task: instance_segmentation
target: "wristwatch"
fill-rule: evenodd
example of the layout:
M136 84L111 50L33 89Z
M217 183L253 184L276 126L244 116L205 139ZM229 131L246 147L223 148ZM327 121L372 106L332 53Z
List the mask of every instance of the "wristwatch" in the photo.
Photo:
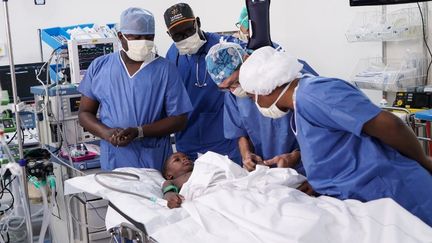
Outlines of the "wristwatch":
M138 130L138 134L137 138L143 138L144 136L143 130L142 126L138 126L137 128Z

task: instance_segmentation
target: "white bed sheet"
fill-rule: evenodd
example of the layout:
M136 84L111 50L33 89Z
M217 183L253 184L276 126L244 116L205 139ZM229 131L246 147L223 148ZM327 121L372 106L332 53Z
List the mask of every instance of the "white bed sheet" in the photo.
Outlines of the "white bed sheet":
M181 208L171 210L145 199L112 191L102 187L95 182L93 176L78 177L66 181L64 190L67 194L85 191L108 199L134 220L144 223L150 235L161 243L167 242L207 242L249 242L253 243L264 242L302 242L306 243L325 242L337 243L376 242L432 242L432 229L390 199L382 199L364 203L354 200L340 200L323 196L316 198L310 197L295 189L305 178L290 169L269 169L260 165L254 173L248 173L233 163L228 158L212 152L208 152L196 161L194 170L188 182L182 188L181 193L186 199ZM125 181L115 178L105 178L105 182L130 191L161 197L160 186L163 180L159 173L152 170L144 169L123 168L117 170L130 172L140 176L140 182ZM126 221L113 210L109 208L105 224L110 228Z

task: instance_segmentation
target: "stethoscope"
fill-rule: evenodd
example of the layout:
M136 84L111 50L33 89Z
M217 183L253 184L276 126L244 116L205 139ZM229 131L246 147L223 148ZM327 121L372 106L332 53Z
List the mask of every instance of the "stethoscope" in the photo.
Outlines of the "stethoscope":
M208 85L206 80L207 78L207 71L205 72L204 79L203 81L200 81L199 76L199 58L200 58L202 54L200 54L197 59L196 64L196 82L193 84L198 88L203 88L207 86ZM176 62L176 66L178 67L179 57L181 55L177 54Z
M196 87L201 88L206 87L207 85L206 78L207 80L207 71L205 71L204 80L205 81L200 82L199 79L199 60L200 56L199 56L197 61L196 64L196 82L194 84Z

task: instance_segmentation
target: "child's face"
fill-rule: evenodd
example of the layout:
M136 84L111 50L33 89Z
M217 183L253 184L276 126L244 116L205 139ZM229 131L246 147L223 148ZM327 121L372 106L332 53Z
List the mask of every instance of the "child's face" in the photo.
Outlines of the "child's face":
M185 154L178 152L170 156L170 157L167 162L166 169L166 175L167 179L172 179L177 178L177 177L193 170L193 163Z

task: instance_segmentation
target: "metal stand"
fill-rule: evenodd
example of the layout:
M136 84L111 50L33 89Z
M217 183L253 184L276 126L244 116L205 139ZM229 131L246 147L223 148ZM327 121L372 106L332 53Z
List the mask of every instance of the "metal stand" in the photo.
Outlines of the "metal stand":
M5 18L5 27L6 31L7 41L9 52L9 59L11 75L11 81L14 104L16 125L18 139L19 157L21 159L23 159L22 133L19 113L17 108L18 100L17 91L15 70L14 63L11 34L10 29L10 24L8 6L8 0L3 0L4 4ZM28 242L31 243L33 240L33 234L32 230L31 219L26 217L26 221ZM29 201L27 183L23 183L22 188L24 192L25 196L24 200ZM25 167L22 167L22 172L23 182L27 182L27 177Z

